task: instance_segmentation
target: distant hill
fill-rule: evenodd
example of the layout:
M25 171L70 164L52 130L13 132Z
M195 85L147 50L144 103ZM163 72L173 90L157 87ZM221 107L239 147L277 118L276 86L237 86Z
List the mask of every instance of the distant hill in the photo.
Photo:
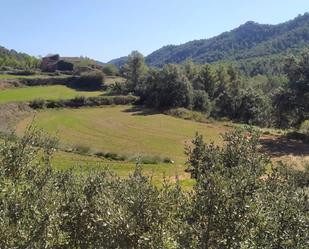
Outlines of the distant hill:
M191 41L181 45L171 45L165 46L160 49L153 52L145 58L146 63L150 66L160 67L169 63L174 63L178 64L190 59L198 63L212 63L220 61L238 61L253 58L269 56L296 51L309 46L309 13L297 17L290 21L276 25L261 24L250 21L231 31L209 39ZM121 67L125 62L126 57L123 57L109 62Z
M117 58L112 60L108 62L108 64L112 64L119 68L123 66L126 62L128 58L128 56L122 56L124 57Z

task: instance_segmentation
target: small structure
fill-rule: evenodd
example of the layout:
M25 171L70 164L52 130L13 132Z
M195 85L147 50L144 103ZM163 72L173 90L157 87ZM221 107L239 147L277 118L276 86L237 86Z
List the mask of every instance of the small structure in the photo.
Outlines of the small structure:
M45 57L43 57L41 63L40 67L42 71L46 72L65 71L73 71L74 67L73 63L68 62L64 60L61 60L59 54L52 54L54 55L49 55Z

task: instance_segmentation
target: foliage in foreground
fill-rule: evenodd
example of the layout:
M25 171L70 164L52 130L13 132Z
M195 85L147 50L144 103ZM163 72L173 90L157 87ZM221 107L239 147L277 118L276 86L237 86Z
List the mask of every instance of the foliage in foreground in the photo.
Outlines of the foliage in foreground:
M212 144L205 144L199 135L193 141L193 147L187 149L189 168L197 182L193 191L189 193L182 190L178 185L170 185L165 181L161 189L152 185L150 179L144 176L139 165L129 179L121 179L105 170L94 174L77 176L69 172L56 172L52 169L50 161L56 144L54 140L45 138L30 129L21 140L6 139L0 146L0 248L307 248L308 228L308 171L300 173L289 170L283 165L274 168L267 176L266 169L270 164L266 157L259 152L258 135L254 133L244 133L240 131L230 132L224 136L226 144L222 149Z

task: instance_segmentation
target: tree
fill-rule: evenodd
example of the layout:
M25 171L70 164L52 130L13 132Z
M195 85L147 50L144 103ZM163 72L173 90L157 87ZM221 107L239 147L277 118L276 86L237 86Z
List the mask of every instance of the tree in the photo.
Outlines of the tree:
M109 76L113 76L117 75L119 70L118 70L116 66L112 64L108 64L104 65L102 70L104 74L108 75Z
M189 81L192 82L194 81L198 74L200 69L199 70L199 66L195 64L194 63L191 59L187 59L189 60L186 60L183 67L186 75Z
M148 69L146 65L145 64L143 55L137 51L133 51L128 57L127 63L125 64L123 69L125 76L127 79L127 84L129 91L134 92L140 91L139 90L139 89L146 74Z
M215 72L210 65L207 64L203 66L202 67L198 75L193 84L195 89L199 90L203 90L206 91L210 98L211 99L213 99L215 91L217 81Z
M308 194L305 189L299 186L309 185L305 177L308 173L296 173L281 165L274 167L267 156L260 152L259 134L250 128L247 130L238 130L229 132L224 135L224 146L220 147L213 144L204 144L202 136L197 135L192 142L193 147L187 147L188 163L188 170L196 181L195 193L192 197L191 209L187 214L187 221L190 225L184 232L189 244L195 246L192 248L268 248L306 248L307 244L308 228L307 202ZM266 167L272 167L272 171L267 175Z
M200 111L209 115L211 111L211 103L209 99L208 95L205 91L199 90L194 90L193 93L193 109L199 111Z
M297 114L294 121L294 125L300 125L304 120L308 118L309 114L309 51L306 51L301 54L300 58L291 57L287 59L285 66L285 71L288 77L289 81L288 87L287 91L290 92L291 98L295 100L289 104L292 106L292 111Z
M145 83L144 87L144 91L142 97L142 101L148 106L159 108L182 107L190 107L192 103L192 88L190 83L178 66L172 65L166 65L162 70L158 71L153 71L148 77Z

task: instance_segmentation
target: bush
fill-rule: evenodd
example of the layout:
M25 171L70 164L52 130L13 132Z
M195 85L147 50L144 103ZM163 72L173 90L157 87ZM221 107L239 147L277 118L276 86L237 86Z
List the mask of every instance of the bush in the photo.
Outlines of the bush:
M296 131L291 131L293 132L288 132L286 135L287 138L289 139L300 140L304 142L307 142L308 140L308 136L306 134Z
M166 157L163 158L159 156L145 155L138 155L140 156L135 156L131 158L130 157L130 161L135 162L137 162L141 164L152 164L169 163L173 163L173 162L170 158Z
M116 83L109 85L107 88L109 96L110 95L125 95L129 93L129 90L126 83L124 82L114 82Z
M122 105L133 104L137 102L138 98L134 96L129 95L127 96L115 96L111 97L109 96L105 96L89 97L87 98L83 96L78 96L73 99L67 100L37 100L31 101L29 102L29 106L34 109L51 108L69 108L92 107L96 106L113 105Z
M126 159L126 157L124 156L118 155L117 153L113 153L107 152L108 153L100 152L96 152L95 155L99 157L104 158L111 160L120 161L125 161Z
M102 72L98 71L93 71L89 72L86 72L82 73L80 77L72 84L72 86L78 89L87 90L101 90L103 86L104 78L104 76Z
M36 73L36 71L30 70L17 70L19 71L15 71L11 74L16 75L26 76L35 75Z
M105 170L87 174L75 174L70 171L56 172L51 166L51 159L57 145L56 141L29 129L22 137L16 138L6 137L0 144L0 248L31 248L35 249L48 248L165 248L169 249L182 248L281 248L286 249L291 248L304 249L308 247L308 167L305 172L296 172L283 165L273 166L260 151L258 134L252 131L233 131L224 135L225 145L221 147L205 143L199 135L193 141L193 147L187 150L191 171L196 179L194 191L183 191L178 184L169 184L166 179L162 186L156 187L149 177L144 176L139 164L130 176L124 179ZM272 170L265 176L266 168L270 165ZM87 153L88 149L81 146L80 151Z
M176 109L171 109L165 112L165 114L170 115L175 117L184 119L188 120L192 120L203 123L208 123L212 121L203 113L195 111L193 111L183 108L174 108Z
M36 99L32 101L31 101L29 105L31 108L36 109L42 109L46 107L46 101L42 99Z
M259 134L251 129L233 131L224 135L225 146L221 148L212 144L205 144L202 137L197 135L192 142L193 148L187 148L189 171L196 180L195 193L192 212L188 213L187 219L191 219L190 226L187 231L193 231L190 244L196 243L194 248L251 248L250 244L257 248L306 248L304 237L308 233L306 207L305 201L308 197L304 190L299 189L299 185L295 183L296 179L287 172L285 166L279 164L266 178L266 170L271 164L267 156L260 153L259 144Z
M64 71L73 71L74 68L74 64L63 60L59 60L61 61L58 61L57 66L57 70Z
M104 73L105 74L109 76L114 76L118 74L119 72L118 68L115 65L111 64L108 64L104 65L102 70Z
M89 146L83 145L76 145L75 147L74 145L73 151L79 154L84 155L89 155L91 150Z
M77 77L63 76L60 77L54 74L53 72L53 76L55 77L38 77L19 79L22 84L29 86L49 85L59 85L59 82L64 85L70 86L72 82L74 82L78 79Z
M61 100L62 99L58 100L52 100L46 101L46 108L61 108L65 107L65 100Z
M299 130L300 132L308 137L309 137L309 120L305 120L301 125Z

